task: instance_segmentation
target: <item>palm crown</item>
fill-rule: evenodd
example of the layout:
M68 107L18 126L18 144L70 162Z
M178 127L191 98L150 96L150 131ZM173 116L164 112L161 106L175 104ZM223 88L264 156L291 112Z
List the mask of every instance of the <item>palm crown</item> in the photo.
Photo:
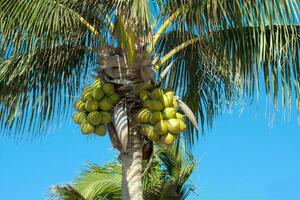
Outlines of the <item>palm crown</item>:
M90 67L97 66L96 56L102 53L118 54L123 51L129 63L135 61L137 50L142 51L145 58L157 61L152 63L157 69L165 67L172 62L175 66L163 84L176 88L177 94L182 95L204 125L205 120L209 124L224 102L229 102L242 95L252 95L259 90L261 80L264 80L266 92L272 96L276 105L280 86L283 106L291 106L292 90L295 94L297 107L300 108L299 87L299 4L295 1L280 1L276 0L256 1L223 1L199 0L173 1L119 0L109 1L87 0L82 1L74 0L35 0L29 1L1 0L0 15L2 23L0 27L1 39L0 83L1 87L1 130L7 130L13 127L20 133L27 129L34 133L44 131L48 124L65 116L72 101L72 96L76 95ZM259 77L263 71L263 79Z

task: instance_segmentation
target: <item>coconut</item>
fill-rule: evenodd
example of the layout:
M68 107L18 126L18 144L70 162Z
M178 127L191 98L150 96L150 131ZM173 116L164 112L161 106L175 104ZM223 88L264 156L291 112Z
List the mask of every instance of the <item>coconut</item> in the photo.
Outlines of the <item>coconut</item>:
M159 100L160 99L163 94L164 96L163 90L159 88L155 88L151 93L151 98L154 100Z
M149 92L145 90L141 90L139 93L139 96L142 101L145 101L149 99L150 97L150 93Z
M98 88L101 88L103 84L103 81L101 79L97 79L93 82L92 87L94 90Z
M150 100L148 103L149 109L152 111L160 111L164 108L161 102L159 101L154 100Z
M172 89L166 89L165 92L166 97L167 96L169 100L173 101L174 97L174 90Z
M115 93L113 94L108 97L111 101L112 104L116 104L120 99L120 98L119 94Z
M94 132L96 135L103 136L106 134L106 127L104 125L100 125L96 127L95 128Z
M178 119L169 119L168 122L168 131L171 133L176 134L180 132L180 123Z
M101 112L102 122L103 124L107 124L111 122L112 121L112 117L111 113L107 112Z
M149 131L149 129L150 131L152 126L149 124L141 124L140 127L141 127L140 130L141 134L147 136Z
M162 95L160 99L160 100L164 107L169 107L173 105L173 102L169 100L169 99L166 95Z
M95 88L92 93L93 98L97 100L98 101L102 99L104 95L104 93L102 89L100 88Z
M144 83L138 90L139 91L145 90L149 90L153 88L154 87L152 83L150 82L152 81L148 81Z
M159 133L160 135L164 135L168 133L168 122L167 122L163 120L160 121L159 121L155 124L154 128L155 132Z
M93 132L95 128L93 125L86 121L87 122L85 122L81 124L81 132L84 134L89 134Z
M160 141L167 145L172 145L174 142L176 138L175 136L169 133L163 136L161 136Z
M178 107L178 101L175 99L173 99L173 106L175 109L176 111Z
M163 120L163 116L161 112L157 111L155 112L153 112L150 118L150 123L153 125L157 122L161 120Z
M172 107L168 107L163 110L163 115L164 119L171 119L176 117L176 110Z
M180 119L179 122L180 126L179 130L180 128L180 132L181 132L185 131L187 127L184 121Z
M85 111L85 103L81 100L76 101L74 104L74 108L75 106L76 110L80 112Z
M152 100L148 99L144 102L144 105L148 108L150 108L150 103L151 105Z
M141 127L141 133L146 136L151 140L154 141L158 140L160 136L159 133L158 133L154 131L154 127L148 124L143 124Z
M94 99L92 98L88 100L87 101L85 104L85 109L89 112L96 111L98 108L98 102Z
M87 120L87 116L85 112L79 112L75 113L72 117L73 121L78 124L81 124Z
M90 99L93 98L92 94L92 90L91 92L87 92L82 94L82 98L84 102L86 102Z
M111 83L104 83L102 87L103 90L105 94L110 95L114 93L114 85Z
M87 93L91 93L92 91L92 87L89 85L88 85L84 88L83 88L82 92L82 96L83 96Z
M148 123L150 122L150 118L152 114L151 115L151 111L146 108L142 108L141 111L140 109L136 116L136 120L140 123Z
M112 104L110 99L106 97L107 98L104 98L100 101L98 105L99 105L99 108L104 111L108 111L112 109L113 108L113 104Z
M94 111L90 113L87 115L87 118L88 122L95 126L99 125L101 123L102 119L102 118L101 114L97 111Z
M184 115L182 115L182 114L177 112L176 114L176 118L184 121Z

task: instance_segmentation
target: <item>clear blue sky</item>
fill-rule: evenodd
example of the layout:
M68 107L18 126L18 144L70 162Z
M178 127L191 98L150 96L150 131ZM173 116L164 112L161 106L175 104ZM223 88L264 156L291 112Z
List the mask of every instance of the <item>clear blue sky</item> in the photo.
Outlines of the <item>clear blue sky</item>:
M296 110L292 112L291 120L281 121L282 113L278 112L272 129L268 124L270 120L265 115L264 99L262 98L258 104L247 107L240 116L237 110L232 113L225 114L216 120L213 129L200 139L194 151L198 161L198 167L193 175L192 180L197 187L197 195L191 195L189 199L214 200L294 200L300 199L300 128L297 122ZM61 184L72 181L85 166L86 162L94 162L101 164L112 159L114 154L107 137L103 138L88 138L80 134L78 129L70 120L61 129L52 132L41 140L17 142L12 139L0 138L0 185L1 199L10 200L40 200L47 197L48 187L54 184Z

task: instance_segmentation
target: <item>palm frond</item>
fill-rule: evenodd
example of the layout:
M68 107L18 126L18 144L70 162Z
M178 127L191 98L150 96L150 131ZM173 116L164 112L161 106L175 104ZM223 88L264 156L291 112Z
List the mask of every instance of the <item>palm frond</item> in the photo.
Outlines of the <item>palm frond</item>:
M73 97L77 94L87 70L87 67L91 60L93 60L80 44L66 44L58 47L41 50L0 60L0 85L1 89L0 96L0 108L1 112L0 121L1 132L3 133L15 126L16 133L23 133L27 128L31 134L46 130L49 123L59 120L68 113L69 106L73 101Z

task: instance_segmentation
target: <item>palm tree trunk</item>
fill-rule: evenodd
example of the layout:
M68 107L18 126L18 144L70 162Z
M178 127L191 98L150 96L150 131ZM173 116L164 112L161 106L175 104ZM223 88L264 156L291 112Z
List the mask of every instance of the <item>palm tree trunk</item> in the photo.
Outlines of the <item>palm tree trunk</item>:
M122 155L122 199L125 200L142 200L143 198L142 174L142 148L141 139L138 134L138 131L132 128L129 128L130 132L128 140L128 145L127 152Z

